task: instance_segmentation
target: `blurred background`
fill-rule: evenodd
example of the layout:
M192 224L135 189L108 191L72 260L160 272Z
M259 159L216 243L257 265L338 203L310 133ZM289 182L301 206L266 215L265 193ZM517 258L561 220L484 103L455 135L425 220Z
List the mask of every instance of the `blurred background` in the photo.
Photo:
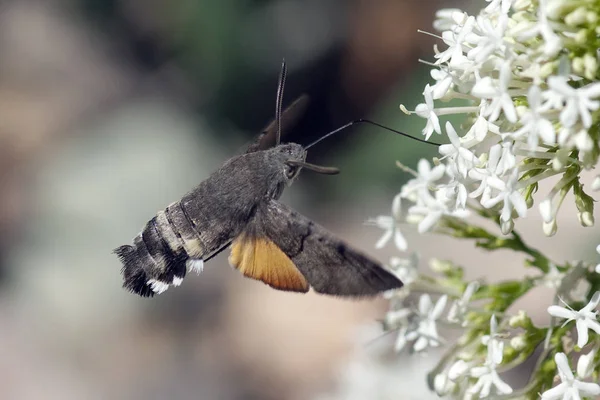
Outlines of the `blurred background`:
M362 326L375 325L385 312L385 300L348 301L321 296L277 292L230 269L224 255L208 263L200 277L189 276L181 287L151 299L141 299L121 289L120 265L111 249L130 241L156 212L181 196L244 147L273 117L277 78L282 58L289 64L285 105L304 92L312 97L308 112L286 139L303 144L351 120L366 117L418 136L424 121L404 116L397 108L401 102L411 110L419 101L430 70L417 59L432 59L433 38L417 33L417 29L430 30L436 8L467 5L439 0L218 0L1 0L0 13L0 399L251 399L368 398L369 388L382 379L406 384L393 398L427 398L424 377L428 364L420 357L387 359L396 366L383 374L356 361L371 351L389 353L389 340ZM306 172L284 196L284 201L384 262L394 250L375 252L373 245L381 232L362 224L367 218L388 213L392 198L407 177L395 167L396 159L413 166L419 158L434 155L436 149L369 126L342 133L312 148L308 160L342 168L340 176L317 176ZM460 252L452 243L436 239L434 248L450 255ZM361 391L343 389L348 379L362 381ZM408 232L416 248L428 245ZM491 265L507 264L506 257Z

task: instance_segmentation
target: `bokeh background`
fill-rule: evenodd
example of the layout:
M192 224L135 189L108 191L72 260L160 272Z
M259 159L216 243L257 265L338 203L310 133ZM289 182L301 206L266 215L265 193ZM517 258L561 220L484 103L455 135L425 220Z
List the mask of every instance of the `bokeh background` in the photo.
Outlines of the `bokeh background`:
M150 217L204 179L226 159L238 153L272 117L280 62L285 57L289 67L285 104L304 92L312 98L306 115L286 139L304 144L352 119L366 117L418 136L423 120L403 115L397 107L402 102L411 110L419 101L430 70L417 59L431 60L433 38L417 33L417 29L430 30L436 8L469 4L431 0L1 0L0 11L0 399L253 399L368 398L373 385L390 385L389 398L427 398L424 375L431 362L421 357L389 357L389 337L380 338L376 329L365 329L383 317L386 307L384 300L349 301L314 295L282 293L242 277L228 266L225 255L210 262L200 277L189 276L181 287L151 299L141 299L121 289L120 265L110 250L131 240ZM341 167L339 177L319 176L304 172L283 200L384 262L394 250L376 252L373 246L380 232L363 224L366 219L386 212L406 176L395 167L396 159L413 166L419 157L434 155L435 149L368 126L341 133L310 150L309 161ZM431 238L419 241L409 233L415 247L452 255L462 252L449 242ZM373 353L392 368L360 362ZM506 267L514 261L506 255L488 266ZM557 251L580 251L564 244Z

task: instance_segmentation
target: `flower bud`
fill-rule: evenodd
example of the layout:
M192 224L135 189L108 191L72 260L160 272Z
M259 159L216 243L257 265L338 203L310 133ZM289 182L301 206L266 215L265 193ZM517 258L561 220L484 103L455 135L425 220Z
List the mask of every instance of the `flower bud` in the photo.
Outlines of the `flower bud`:
M521 10L525 10L530 7L531 3L532 4L531 0L515 0L515 2L513 4L513 9L516 11Z
M561 170L567 163L571 150L567 148L561 148L555 153L555 157L552 160L552 168L556 171ZM563 129L560 133L566 136L570 136L568 129ZM564 145L560 139L559 136L559 144Z
M583 190L583 186L577 181L573 186L573 190L575 198L575 203L579 213L578 217L582 225L586 227L593 226L594 222L593 214L594 208L594 201L592 197L586 194Z
M517 314L513 316L509 319L509 326L512 328L521 328L526 329L531 326L532 322L529 316L527 316L526 312L522 310L519 310Z
M541 77L543 78L547 78L549 76L553 74L556 66L556 64L551 62L547 62L549 63L544 63L541 67L539 72Z
M449 368L448 375L449 379L454 380L458 379L459 378L467 373L469 369L469 365L463 360L459 359L451 365L450 370Z
M585 70L584 62L583 58L579 57L574 57L571 64L573 71L574 72L579 75L583 75Z
M587 10L583 7L579 7L573 11L566 16L564 20L567 25L571 26L575 26L580 25L585 23L587 19Z
M507 235L511 232L512 232L514 225L514 223L512 219L510 219L506 221L501 221L501 230L502 234Z
M553 220L547 223L545 221L543 224L543 231L546 236L550 237L555 235L557 231L557 227L556 220Z
M594 218L593 213L589 212L580 212L579 214L578 212L578 217L580 224L584 227L593 227L595 222Z
M598 348L594 348L587 354L581 355L577 364L577 374L579 378L584 379L590 376L595 371L594 364L594 359Z
M547 198L540 202L539 207L539 211L541 215L544 222L547 223L551 222L555 217L555 210L553 210L552 202L552 198Z
M600 190L600 175L597 175L594 179L591 186L592 190L596 191Z
M436 258L432 258L429 263L432 270L432 271L437 272L443 274L452 271L454 267L453 264L447 261L441 260Z
M527 342L524 336L523 335L519 335L514 337L510 340L510 344L512 348L513 348L517 351L521 351L522 350L527 346Z
M577 43L581 45L586 45L588 41L588 31L585 29L581 29L576 33L574 38Z
M526 204L528 209L532 207L534 205L534 201L533 196L526 196L525 198Z
M441 397L445 396L453 392L456 387L456 383L455 383L448 378L448 375L442 373L435 376L433 384L436 394Z
M593 80L595 79L595 75L598 68L598 61L596 57L589 53L586 53L583 58L584 66L584 76L588 79Z
M570 7L570 3L568 3L563 0L549 0L546 4L546 14L548 18L556 20L560 18L563 14Z

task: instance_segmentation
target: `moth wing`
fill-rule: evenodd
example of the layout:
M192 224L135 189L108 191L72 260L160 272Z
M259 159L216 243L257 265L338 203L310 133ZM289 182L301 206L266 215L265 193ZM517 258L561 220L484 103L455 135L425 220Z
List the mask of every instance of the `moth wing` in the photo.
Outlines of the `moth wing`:
M295 126L305 113L309 103L309 95L304 94L299 97L282 112L281 119L281 124L282 134L289 131ZM253 143L247 148L246 153L269 149L275 145L277 129L277 121L273 120L257 137Z
M233 241L229 261L231 265L239 270L246 276L263 282L276 289L280 290L300 292L308 292L309 286L305 278L296 267L286 254L271 240L265 237L259 237L254 235L249 232L245 232L239 236Z
M271 243L288 258L314 290L319 293L342 296L367 296L402 287L402 282L384 268L376 261L349 246L324 228L275 200L271 200L259 207L253 220L246 229L245 235L262 239Z

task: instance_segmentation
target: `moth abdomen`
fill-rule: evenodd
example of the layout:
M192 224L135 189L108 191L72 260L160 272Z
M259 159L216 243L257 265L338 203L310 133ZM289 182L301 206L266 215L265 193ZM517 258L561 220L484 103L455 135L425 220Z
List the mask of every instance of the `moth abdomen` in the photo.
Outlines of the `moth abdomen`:
M142 296L151 296L162 293L172 285L179 286L186 274L187 270L194 270L199 273L203 268L203 246L199 234L186 215L180 203L178 202L172 204L163 211L159 211L155 217L148 222L142 231L134 240L132 245L121 246L114 251L118 256L123 264L122 274L124 281L124 287L133 292Z
M154 295L154 291L148 282L148 277L145 271L142 263L142 259L138 256L136 247L129 245L124 245L115 249L114 252L122 262L123 266L121 271L123 276L124 282L123 286L127 289L143 297L149 297Z

